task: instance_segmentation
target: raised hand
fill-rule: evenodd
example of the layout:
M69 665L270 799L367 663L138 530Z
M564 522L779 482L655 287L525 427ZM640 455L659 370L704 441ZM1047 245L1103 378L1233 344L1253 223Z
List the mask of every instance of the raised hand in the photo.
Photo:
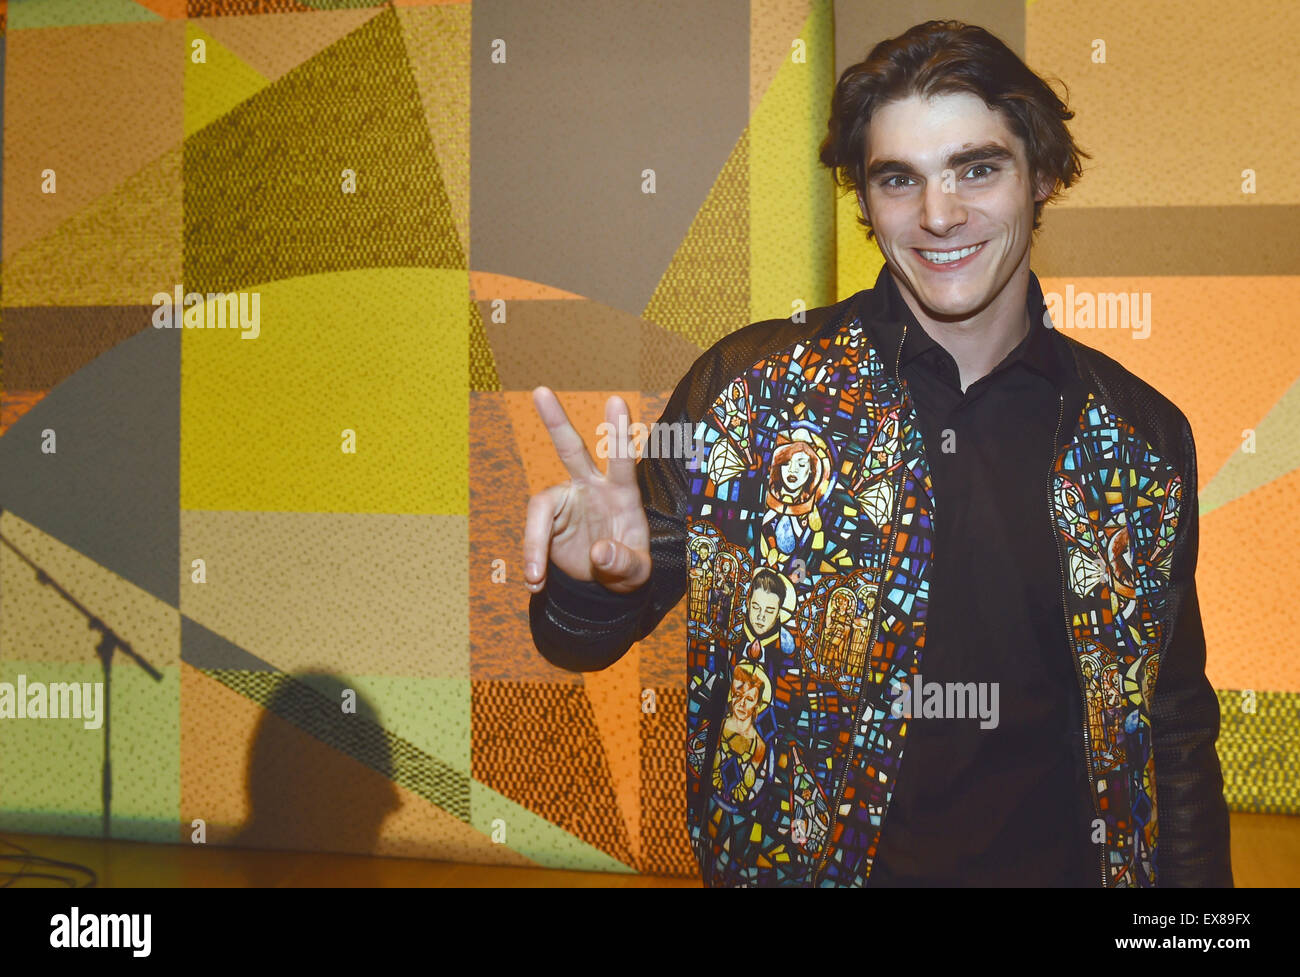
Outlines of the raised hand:
M649 545L649 529L635 472L636 461L629 438L616 445L602 475L553 391L543 385L532 390L534 403L570 476L569 482L549 487L529 498L523 550L525 583L532 592L543 588L548 558L568 575L581 580L595 580L613 592L625 593L636 589L650 577L652 563ZM615 395L606 402L605 418L618 431L620 418L630 415L626 403Z

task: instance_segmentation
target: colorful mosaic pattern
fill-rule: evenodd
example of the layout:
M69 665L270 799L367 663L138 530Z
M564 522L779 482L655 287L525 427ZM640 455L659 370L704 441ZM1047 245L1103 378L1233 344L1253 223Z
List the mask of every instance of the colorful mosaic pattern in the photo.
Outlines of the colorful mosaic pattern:
M1151 886L1156 883L1157 849L1155 772L1149 706L1156 684L1159 659L1168 619L1167 602L1173 547L1182 503L1182 479L1132 428L1089 394L1071 443L1058 458L1053 480L1056 517L1062 548L1073 644L1084 689L1090 778L1100 816L1106 825L1106 883L1113 886Z
M889 715L891 682L917 672L924 625L933 503L919 436L896 383L855 319L845 327L767 358L729 384L695 432L707 449L700 473L692 479L688 580L688 790L691 836L706 879L715 886L860 885L869 869L902 754L907 720Z

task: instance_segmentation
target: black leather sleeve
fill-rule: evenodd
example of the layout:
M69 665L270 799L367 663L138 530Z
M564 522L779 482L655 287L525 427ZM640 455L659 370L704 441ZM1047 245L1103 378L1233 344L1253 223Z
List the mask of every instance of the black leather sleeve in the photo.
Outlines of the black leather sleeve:
M1219 701L1205 674L1206 648L1194 577L1198 553L1198 512L1196 450L1190 425L1180 411L1184 514L1175 545L1171 571L1172 631L1160 661L1151 710L1155 759L1158 829L1157 884L1163 887L1233 887L1229 845L1229 821L1220 763L1215 746L1220 727Z

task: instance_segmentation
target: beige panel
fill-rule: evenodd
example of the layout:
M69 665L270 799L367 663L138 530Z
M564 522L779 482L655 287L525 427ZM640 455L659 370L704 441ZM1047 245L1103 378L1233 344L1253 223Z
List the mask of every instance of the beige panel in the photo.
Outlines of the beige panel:
M464 516L186 511L181 514L181 611L201 624L283 672L316 669L343 674L374 674L415 677L468 677L468 524ZM197 557L207 561L207 584L191 583L189 566Z

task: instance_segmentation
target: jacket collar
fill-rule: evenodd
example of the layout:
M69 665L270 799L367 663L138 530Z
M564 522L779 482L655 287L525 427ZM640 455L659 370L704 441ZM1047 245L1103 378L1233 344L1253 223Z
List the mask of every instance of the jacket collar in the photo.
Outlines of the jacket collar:
M904 323L907 328L899 366L939 344L922 329L900 292L886 264L880 269L874 288L858 293L865 325L891 376ZM1029 333L1008 356L1022 359L1025 365L1046 377L1060 390L1065 390L1077 376L1066 342L1049 323L1044 297L1037 276L1030 270L1026 303L1032 325Z

